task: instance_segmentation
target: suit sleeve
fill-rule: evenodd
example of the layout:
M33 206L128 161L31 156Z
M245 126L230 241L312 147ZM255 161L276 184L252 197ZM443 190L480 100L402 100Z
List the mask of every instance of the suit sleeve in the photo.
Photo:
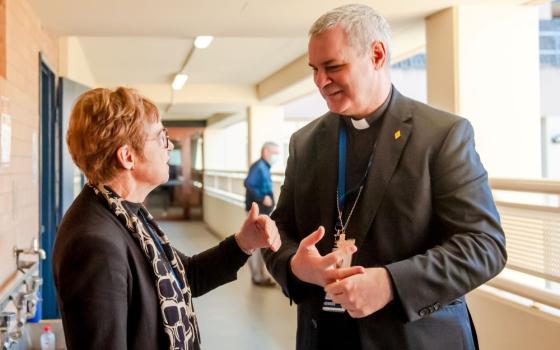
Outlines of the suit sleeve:
M189 257L176 250L176 251L184 266L186 271L187 279L194 297L200 296L217 287L237 279L237 272L246 262L249 256L244 253L239 247L233 235L228 237L217 245L201 253Z
M54 268L61 313L64 317L64 323L66 342L69 350L76 349L85 350L104 349L127 350L127 344L128 285L127 281L131 278L125 253L116 243L91 235L83 234L70 248L61 252L62 256L57 261Z
M297 227L295 222L294 203L294 196L296 177L296 166L295 141L293 135L290 140L289 155L284 180L276 208L270 217L276 222L282 240L282 244L279 250L275 253L267 249L262 252L268 270L283 289L284 294L297 303L303 300L308 293L316 286L299 280L291 271L290 262L292 256L296 253L300 240L297 233Z
M393 280L396 298L400 303L409 321L413 321L429 315L440 307L460 297L489 280L503 269L507 258L504 233L500 225L499 216L493 200L486 173L475 150L472 126L468 121L461 119L452 126L431 166L433 212L444 232L434 232L433 235L443 235L442 244L434 247L421 254L386 266Z

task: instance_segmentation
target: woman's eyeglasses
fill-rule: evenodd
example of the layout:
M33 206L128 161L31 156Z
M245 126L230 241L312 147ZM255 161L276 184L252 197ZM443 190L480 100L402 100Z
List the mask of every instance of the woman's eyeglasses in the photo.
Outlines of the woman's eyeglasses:
M161 146L166 149L169 149L171 141L168 135L168 130L165 128L163 128L159 134L157 138L159 141ZM147 140L156 140L156 138L152 138Z
M160 143L165 149L169 149L170 139L168 135L168 131L165 127L160 133Z

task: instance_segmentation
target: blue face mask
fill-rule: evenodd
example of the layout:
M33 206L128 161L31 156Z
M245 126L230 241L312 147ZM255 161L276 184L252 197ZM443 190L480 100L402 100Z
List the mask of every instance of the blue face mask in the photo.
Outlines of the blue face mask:
M279 154L272 154L270 157L270 158L269 162L271 166L272 166L278 162L280 158Z

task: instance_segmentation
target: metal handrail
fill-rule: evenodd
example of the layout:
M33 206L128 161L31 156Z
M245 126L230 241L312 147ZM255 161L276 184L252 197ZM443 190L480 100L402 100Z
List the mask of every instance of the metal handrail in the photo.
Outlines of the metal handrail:
M497 190L501 190L522 192L543 193L560 195L560 181L556 180L542 179L523 179L501 178L489 178L489 182L492 189ZM200 172L206 175L215 175L238 174L246 174L248 170L232 170L210 169L206 169ZM272 175L283 177L285 173L281 172L273 172Z
M536 288L530 285L524 284L505 278L499 276L487 282L486 284L493 287L522 297L554 308L560 309L560 295L542 288Z
M11 297L19 291L20 289L29 278L32 277L35 272L38 271L39 263L37 260L30 268L25 270L25 272L19 274L9 288L6 289L4 293L0 297L0 311L4 310L7 305L11 302Z
M560 195L560 181L545 179L520 179L498 178L490 178L489 180L491 188L494 190L501 190L521 192L539 193Z
M247 170L230 170L212 169L206 169L201 172L206 175L211 174L221 173L226 174L231 173L229 174L247 173Z
M230 170L210 169L206 169L201 171L200 170L196 172L198 172L207 175L228 174L242 174L246 175L248 171L247 169L243 170ZM284 177L285 173L282 171L274 171L270 173L272 174L270 175Z

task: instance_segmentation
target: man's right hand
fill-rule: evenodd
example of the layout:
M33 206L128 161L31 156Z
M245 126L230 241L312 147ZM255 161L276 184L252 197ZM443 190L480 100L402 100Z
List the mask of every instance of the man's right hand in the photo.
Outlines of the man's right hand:
M265 195L267 196L264 196L263 201L264 202L262 202L264 206L268 207L272 207L273 206L273 202L271 197L269 195Z
M291 258L290 266L294 275L302 281L318 285L322 287L337 280L343 279L347 277L365 272L364 268L360 266L354 266L347 268L337 268L338 264L341 262L343 257L351 255L357 251L357 247L353 244L332 252L322 257L314 244L321 240L325 232L324 227L320 227L301 241L295 255Z

